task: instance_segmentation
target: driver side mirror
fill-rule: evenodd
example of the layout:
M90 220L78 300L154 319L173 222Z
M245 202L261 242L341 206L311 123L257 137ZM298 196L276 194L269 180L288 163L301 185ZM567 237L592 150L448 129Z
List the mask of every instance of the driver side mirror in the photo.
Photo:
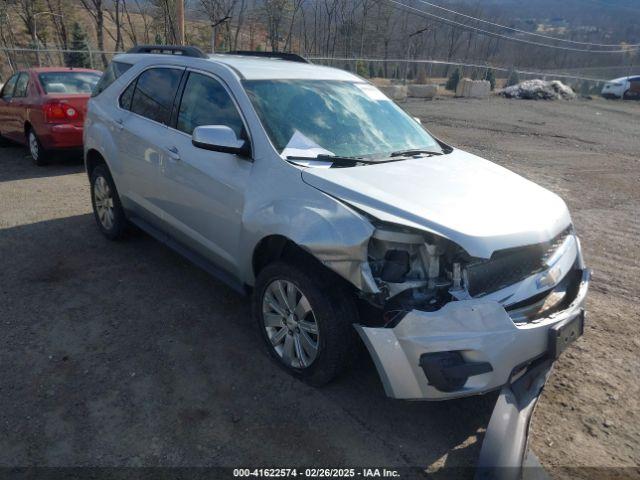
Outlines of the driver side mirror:
M196 147L207 150L233 154L245 157L251 156L251 149L248 141L238 138L235 133L230 127L221 125L209 125L207 126L199 126L195 128L192 134L192 144Z

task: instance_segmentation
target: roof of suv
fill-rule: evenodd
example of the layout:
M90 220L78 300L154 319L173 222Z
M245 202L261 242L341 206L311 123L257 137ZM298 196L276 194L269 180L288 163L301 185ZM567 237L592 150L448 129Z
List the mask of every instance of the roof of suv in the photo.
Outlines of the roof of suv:
M225 65L233 69L244 79L250 80L267 79L294 79L327 80L361 81L360 78L344 70L307 63L296 62L272 58L258 58L246 55L214 54L204 58L197 58L178 55L132 53L119 55L114 60L136 62L152 58L160 62L165 62L170 59L170 63L176 63L187 66L202 66L202 62L212 62Z

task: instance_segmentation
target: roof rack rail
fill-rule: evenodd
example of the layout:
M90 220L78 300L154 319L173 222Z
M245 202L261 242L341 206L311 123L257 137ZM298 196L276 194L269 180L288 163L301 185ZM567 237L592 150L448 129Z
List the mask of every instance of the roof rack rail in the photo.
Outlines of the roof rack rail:
M231 51L225 53L232 55L238 55L259 57L266 58L274 58L289 61L301 63L310 63L308 60L301 56L293 53L281 52L248 51L239 51Z
M158 54L180 55L188 57L207 58L207 55L197 47L191 46L161 45L137 45L127 51L126 53L135 53Z

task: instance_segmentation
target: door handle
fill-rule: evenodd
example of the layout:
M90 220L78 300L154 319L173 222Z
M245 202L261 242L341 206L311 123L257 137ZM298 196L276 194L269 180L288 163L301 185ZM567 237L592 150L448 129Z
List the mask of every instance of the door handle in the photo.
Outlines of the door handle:
M123 119L118 119L114 122L116 123L116 127L120 130L123 130L124 126L124 122Z
M168 153L169 158L176 161L180 160L180 157L178 148L174 146L170 147L167 147L166 149Z

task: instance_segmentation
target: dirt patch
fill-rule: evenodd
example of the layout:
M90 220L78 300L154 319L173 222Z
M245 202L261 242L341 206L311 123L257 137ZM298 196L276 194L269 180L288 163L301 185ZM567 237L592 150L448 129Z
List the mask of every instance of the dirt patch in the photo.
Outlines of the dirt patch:
M552 468L557 466L586 467L631 467L640 465L640 384L636 376L640 370L640 287L637 279L640 275L640 138L638 132L640 105L635 102L609 101L535 102L492 98L487 100L451 100L405 104L405 108L421 118L426 127L442 139L503 165L559 194L569 205L576 228L581 238L586 261L594 271L592 287L587 303L588 315L585 336L559 360L538 406L533 424L532 447L542 462L556 477L601 476L603 471Z
M194 466L393 465L430 469L474 466L495 395L438 403L416 403L387 400L370 360L364 357L340 380L319 391L294 380L271 364L253 330L246 301L146 235L136 235L121 243L102 239L91 215L87 178L77 160L64 160L43 168L33 167L21 148L4 147L0 149L0 326L0 426L0 465L96 466ZM559 360L538 407L533 424L532 447L556 477L602 476L602 470L567 470L556 467L632 467L640 464L639 354L640 248L640 139L638 135L640 103L595 101L531 102L491 98L487 100L451 99L412 101L403 105L441 139L501 164L560 194L568 202L588 261L594 272L586 334ZM471 468L462 476L473 477Z

